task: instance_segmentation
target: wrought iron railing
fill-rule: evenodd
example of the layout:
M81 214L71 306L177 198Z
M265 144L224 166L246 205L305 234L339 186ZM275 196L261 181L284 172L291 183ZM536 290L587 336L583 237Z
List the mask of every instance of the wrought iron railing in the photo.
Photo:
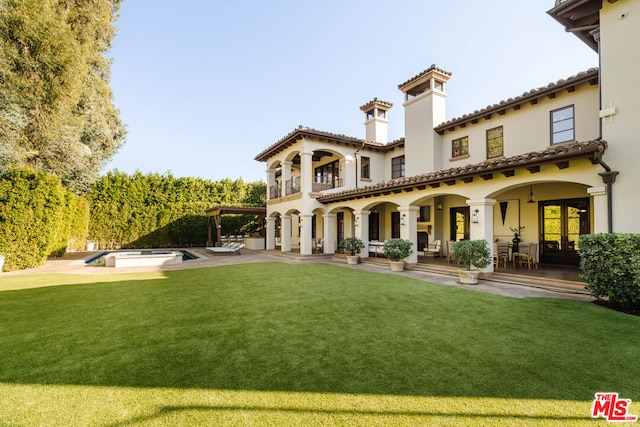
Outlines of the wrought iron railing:
M282 188L279 183L270 187L269 188L269 199L277 199L281 197L282 197Z
M319 192L330 189L341 187L343 186L343 180L339 178L335 177L336 178L322 177L323 178L316 177L316 182L312 183L312 192Z
M300 181L299 177L295 176L285 182L285 195L289 195L301 192L300 185Z

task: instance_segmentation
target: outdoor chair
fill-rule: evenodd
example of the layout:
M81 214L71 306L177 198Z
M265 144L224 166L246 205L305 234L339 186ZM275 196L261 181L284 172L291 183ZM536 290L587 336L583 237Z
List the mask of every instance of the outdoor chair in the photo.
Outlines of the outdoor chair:
M521 250L520 248L519 252L513 254L513 262L515 267L516 261L521 266L526 263L529 269L531 269L532 264L537 270L538 266L538 243L529 243L525 250L523 252L523 245L520 245Z
M501 252L498 243L494 243L493 259L494 267L497 269L500 265L501 261L503 263L503 267L506 268L507 266L508 256L508 252Z
M426 256L436 256L440 257L441 247L441 240L435 240L430 244L429 244L424 248L424 252Z
M240 243L228 243L230 244L225 244L219 247L207 247L206 250L212 252L216 255L219 253L223 253L241 255L240 250L244 248L246 244Z
M450 263L452 258L451 257L451 253L452 255L454 241L447 241L447 248L446 257L447 263Z

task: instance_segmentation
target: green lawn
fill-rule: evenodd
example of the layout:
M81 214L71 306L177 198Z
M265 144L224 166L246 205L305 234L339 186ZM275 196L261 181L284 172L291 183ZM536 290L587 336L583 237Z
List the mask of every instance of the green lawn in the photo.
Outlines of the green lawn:
M631 413L640 415L640 319L583 302L555 299L515 299L427 283L394 275L372 273L321 264L292 265L276 263L231 266L157 273L98 275L22 275L0 276L0 425L328 425L412 425L419 424L460 425L594 425L589 408L596 392L612 391L632 400Z

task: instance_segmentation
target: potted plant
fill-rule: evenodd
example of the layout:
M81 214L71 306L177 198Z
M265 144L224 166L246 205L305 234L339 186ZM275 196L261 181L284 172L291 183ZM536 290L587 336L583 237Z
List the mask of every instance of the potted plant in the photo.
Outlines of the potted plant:
M492 261L487 241L485 240L464 240L454 243L451 257L459 263L466 265L466 269L459 269L460 282L464 284L477 284L480 270L486 268Z
M385 242L383 246L383 255L390 260L391 271L402 271L404 268L404 259L413 253L411 247L412 243L410 241L402 239L390 239Z
M351 265L358 264L359 254L364 247L364 243L359 239L355 237L349 237L344 239L339 243L338 248L341 252L347 254L347 263Z

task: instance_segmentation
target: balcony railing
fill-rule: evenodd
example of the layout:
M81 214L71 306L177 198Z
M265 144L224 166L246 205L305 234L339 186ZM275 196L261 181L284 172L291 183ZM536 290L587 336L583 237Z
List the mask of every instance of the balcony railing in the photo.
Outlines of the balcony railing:
M281 197L282 195L282 189L280 185L281 184L277 184L269 187L269 199L276 199Z
M288 195L299 193L301 190L300 185L300 181L299 177L295 176L285 182L285 194Z
M337 177L333 178L324 177L320 178L316 177L316 182L312 183L312 192L319 192L335 188L342 187L343 185L343 180Z

